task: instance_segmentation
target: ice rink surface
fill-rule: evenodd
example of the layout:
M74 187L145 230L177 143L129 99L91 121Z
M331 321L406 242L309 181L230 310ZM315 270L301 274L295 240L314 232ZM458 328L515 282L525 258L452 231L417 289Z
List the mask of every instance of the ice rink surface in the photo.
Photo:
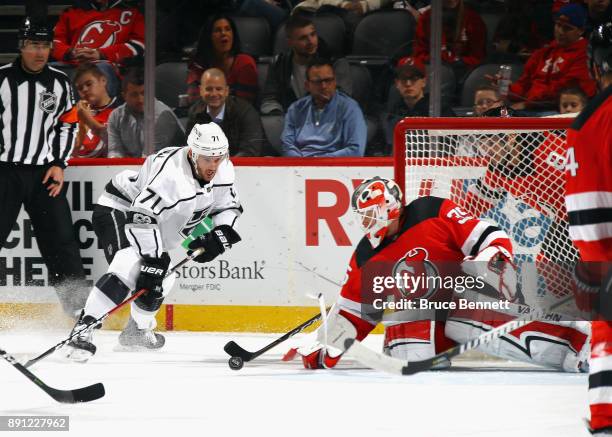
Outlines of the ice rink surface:
M99 353L87 364L67 363L58 352L34 365L30 369L47 384L60 389L71 389L100 382L106 386L106 397L90 403L70 405L58 404L4 360L0 364L0 415L69 415L71 431L50 434L85 437L145 437L156 436L179 437L293 436L322 437L343 436L468 437L572 437L589 436L582 419L588 415L586 375L564 374L526 366L495 361L483 362L457 361L451 370L430 372L408 377L396 377L366 369L351 359L344 359L335 370L310 371L303 369L299 360L287 363L279 361L289 344L282 345L237 371L229 369L223 346L231 338L250 351L261 348L277 335L256 335L176 332L166 333L166 347L156 352L115 352L117 332L104 331L94 333ZM1 331L0 346L24 361L63 339L68 332L34 333ZM49 434L38 432L17 432L15 436L35 435L39 437ZM366 344L377 346L381 340L379 336L371 336Z

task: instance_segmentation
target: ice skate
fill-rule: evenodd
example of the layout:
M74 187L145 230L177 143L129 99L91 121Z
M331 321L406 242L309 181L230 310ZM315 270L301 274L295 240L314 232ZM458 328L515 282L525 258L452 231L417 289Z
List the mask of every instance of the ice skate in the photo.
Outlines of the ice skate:
M128 324L121 333L119 337L119 345L125 349L123 350L153 350L162 348L165 343L165 338L161 334L148 329L139 329L135 321L130 317Z
M94 327L84 328L97 320L93 317L88 315L84 315L84 310L82 310L80 316L71 333L80 332L67 345L67 358L76 362L87 362L95 353L97 348L92 341Z

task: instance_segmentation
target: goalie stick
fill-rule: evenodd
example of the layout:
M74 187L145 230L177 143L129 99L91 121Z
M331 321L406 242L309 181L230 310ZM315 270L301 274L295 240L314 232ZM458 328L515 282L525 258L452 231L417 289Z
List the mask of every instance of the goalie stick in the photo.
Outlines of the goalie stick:
M146 292L146 289L141 289L122 302L94 321L80 329L80 330L73 333L67 338L58 343L39 355L27 361L23 366L27 368L59 349L71 341L75 337L87 330L99 325L109 316L127 304L133 301ZM166 277L167 277L179 268L189 261L195 258L204 252L204 248L199 248L187 254L189 255L167 271Z
M575 296L571 295L562 299L546 309L531 311L530 313L494 328L465 343L455 346L428 359L413 361L406 361L377 352L364 346L361 342L354 339L346 339L344 343L346 352L361 363L374 369L397 375L412 375L449 362L451 358L490 342L535 320L543 318L557 308L572 300Z
M105 394L104 384L98 383L88 386L72 390L61 390L53 388L47 385L20 363L11 355L0 348L0 356L28 378L55 400L61 403L70 403L87 402L102 398Z
M224 351L233 358L237 357L241 359L245 362L251 361L271 349L287 340L291 337L297 334L318 321L321 317L321 313L319 313L314 316L272 342L264 347L254 352L247 351L233 341L229 341L224 347ZM330 311L328 307L326 311Z

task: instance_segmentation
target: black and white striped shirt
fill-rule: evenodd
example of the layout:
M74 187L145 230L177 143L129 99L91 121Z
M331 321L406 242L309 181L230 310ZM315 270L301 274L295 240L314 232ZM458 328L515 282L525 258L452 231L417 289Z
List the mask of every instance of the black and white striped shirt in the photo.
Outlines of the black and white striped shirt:
M0 67L0 162L6 162L33 165L53 164L65 167L74 145L78 125L61 121L61 116L71 109L75 103L70 81L65 73L48 65L38 74L27 73L22 67L19 57L13 63Z

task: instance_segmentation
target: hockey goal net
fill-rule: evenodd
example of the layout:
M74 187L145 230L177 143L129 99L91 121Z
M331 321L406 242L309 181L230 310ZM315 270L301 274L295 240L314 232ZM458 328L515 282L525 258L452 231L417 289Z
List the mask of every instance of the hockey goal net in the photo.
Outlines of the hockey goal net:
M565 138L572 119L561 118L407 118L396 124L394 136L394 151L395 179L404 190L406 203L423 196L430 195L451 199L466 211L498 226L512 238L516 262L545 260L564 263L575 261L577 253L569 238L567 214L564 201Z

